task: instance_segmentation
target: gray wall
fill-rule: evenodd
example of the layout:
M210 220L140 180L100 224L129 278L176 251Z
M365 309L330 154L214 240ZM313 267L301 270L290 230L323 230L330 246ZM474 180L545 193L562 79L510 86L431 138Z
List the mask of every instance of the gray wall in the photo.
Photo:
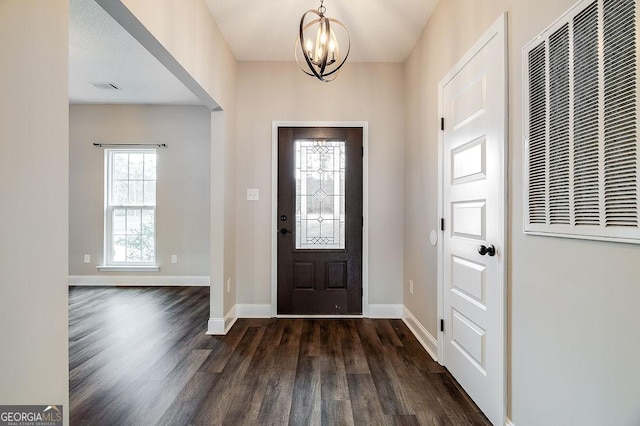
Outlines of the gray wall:
M211 148L210 260L211 300L210 314L215 323L223 322L223 317L235 306L236 298L235 273L236 269L235 205L234 201L235 189L236 93L236 77L237 63L204 1L177 2L173 0L155 0L151 3L146 0L97 0L102 6L107 8L123 23L144 42L152 46L158 41L162 46L160 58L180 75L184 70L193 80L187 79L190 87L196 86L217 103L222 110L211 111ZM229 292L225 291L225 284L229 279L232 285ZM130 19L130 12L136 19Z
M368 102L346 99L347 106L327 100L322 110L306 111L314 98L293 89L265 93L281 96L269 117L249 110L255 98L267 109L272 103L249 92L260 84L247 82L253 71L239 70L238 106L238 162L265 152L252 152L249 147L264 148L251 140L255 132L242 127L257 126L259 136L269 132L270 119L342 119L369 120L372 135L383 127L381 142L372 142L372 186L376 181L380 200L389 200L388 208L378 202L371 210L381 234L370 243L379 247L377 260L386 252L393 254L390 267L375 265L382 274L375 303L405 303L431 333L436 335L434 251L427 244L428 230L436 226L437 166L437 83L502 11L509 11L510 85L510 153L509 366L509 414L516 426L567 424L640 424L640 372L635 361L640 350L636 314L640 291L640 246L525 236L522 232L522 87L521 48L575 2L571 0L491 0L442 0L403 70L381 72L373 79L359 80L370 69L365 65L346 81L360 89L349 93ZM0 2L0 64L6 82L0 104L0 231L3 241L0 245L0 360L0 400L4 403L64 403L68 408L67 311L69 173L67 71L68 46L67 1L58 0L4 0ZM269 175L260 159L238 167L238 215L255 221L259 236L255 250L239 219L236 251L235 227L224 234L224 268L230 274L237 251L239 271L248 271L260 257L269 223L259 206L255 211L242 199L247 186L263 188L261 179ZM230 72L201 73L203 80L216 79L211 91L229 113L224 123L235 123L235 72L232 59L223 59ZM174 52L186 52L180 63L199 63L212 37L221 45L221 36L203 37L198 48L181 33L148 18L150 29L166 28ZM265 303L264 284L257 285L245 272L237 300L242 303ZM235 301L234 293L224 298L220 278L212 298L212 316L222 316ZM402 276L397 270L404 257L404 277L415 280L415 295L399 294L400 284L388 281ZM228 163L221 192L212 187L213 194L233 194L233 156ZM140 11L162 15L165 6L145 7L143 1L126 1ZM276 64L272 73L282 88L293 75L278 75L285 66ZM404 206L405 237L397 237L399 204ZM225 145L234 143L236 128L229 125L224 130ZM233 204L225 198L224 217L233 217ZM220 229L234 221L215 220ZM396 186L399 192L406 186L406 196L390 191ZM230 146L223 155L233 155ZM383 118L386 113L400 118ZM384 247L390 234L390 248Z
M97 271L96 266L103 264L104 216L104 149L93 147L92 142L115 143L166 143L169 147L157 149L157 259L161 271L148 275L173 276L208 276L210 259L209 240L210 218L210 131L211 113L204 107L188 106L97 105L70 105L69 165L70 171L69 194L69 275L101 275L118 274ZM91 264L83 264L83 254L91 254ZM178 255L178 263L170 264L171 254Z
M405 285L404 303L433 335L437 335L436 250L428 244L428 231L437 226L437 112L437 87L440 80L503 11L508 11L509 57L509 215L510 249L508 282L509 330L509 416L516 426L539 425L640 425L640 369L637 365L639 348L637 307L640 295L640 246L634 245L528 236L523 234L522 93L522 47L574 4L576 0L495 0L490 2L471 0L441 0L405 66L407 131L405 156L406 170L404 276L415 281L415 294L410 296Z
M238 107L236 191L237 227L237 270L238 290L237 303L242 304L271 304L271 237L277 226L271 222L272 194L272 121L369 121L370 184L369 193L369 304L402 304L402 278L403 180L403 93L401 64L349 63L334 82L326 84L305 75L292 63L240 62L238 70ZM246 201L246 188L259 188L260 201Z
M0 404L64 404L66 420L68 417L68 326L67 313L68 215L68 2L64 0L1 0L0 5L0 68L3 82L0 105Z

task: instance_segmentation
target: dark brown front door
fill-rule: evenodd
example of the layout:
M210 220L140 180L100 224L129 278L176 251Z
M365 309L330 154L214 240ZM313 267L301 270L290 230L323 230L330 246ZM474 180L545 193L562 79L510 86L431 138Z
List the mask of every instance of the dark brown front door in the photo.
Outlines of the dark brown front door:
M295 127L278 129L278 295L277 307L278 314L318 315L335 314L362 314L362 241L363 219L363 155L362 128L313 128Z

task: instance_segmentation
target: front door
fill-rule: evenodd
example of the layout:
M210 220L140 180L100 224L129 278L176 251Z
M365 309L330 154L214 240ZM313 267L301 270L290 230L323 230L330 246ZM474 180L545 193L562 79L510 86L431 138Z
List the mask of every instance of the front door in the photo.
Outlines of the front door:
M277 313L285 315L341 315L362 313L363 151L362 128L334 128L280 127L278 131L278 184L277 231Z
M441 83L441 108L444 120L441 158L444 229L442 245L442 262L443 330L440 335L443 346L443 363L492 422L497 425L504 423L504 348L505 294L504 290L505 268L505 212L506 82L505 59L506 55L504 19L500 19Z

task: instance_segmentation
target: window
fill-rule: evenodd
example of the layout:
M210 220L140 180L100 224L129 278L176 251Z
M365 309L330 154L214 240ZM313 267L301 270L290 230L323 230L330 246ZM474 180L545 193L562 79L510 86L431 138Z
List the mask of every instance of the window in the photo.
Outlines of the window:
M525 187L525 232L532 234L640 243L640 141L638 137L638 111L637 92L639 83L636 8L636 0L586 0L579 3L524 49L525 91Z
M105 262L106 266L144 266L155 265L156 257L155 219L156 215L156 150L105 150L105 179L106 183L105 194Z

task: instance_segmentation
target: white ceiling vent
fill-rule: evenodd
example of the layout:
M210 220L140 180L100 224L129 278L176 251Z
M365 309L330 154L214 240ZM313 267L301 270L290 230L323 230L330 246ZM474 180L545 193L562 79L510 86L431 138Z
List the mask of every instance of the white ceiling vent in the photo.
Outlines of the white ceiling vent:
M104 90L120 90L122 89L113 83L107 82L93 82L95 83L90 83L94 86L99 89Z
M524 229L526 233L555 236L640 243L640 179L639 104L637 100L639 81L637 33L638 11L636 0L585 0L580 2L523 49L525 77L524 101L525 183Z

